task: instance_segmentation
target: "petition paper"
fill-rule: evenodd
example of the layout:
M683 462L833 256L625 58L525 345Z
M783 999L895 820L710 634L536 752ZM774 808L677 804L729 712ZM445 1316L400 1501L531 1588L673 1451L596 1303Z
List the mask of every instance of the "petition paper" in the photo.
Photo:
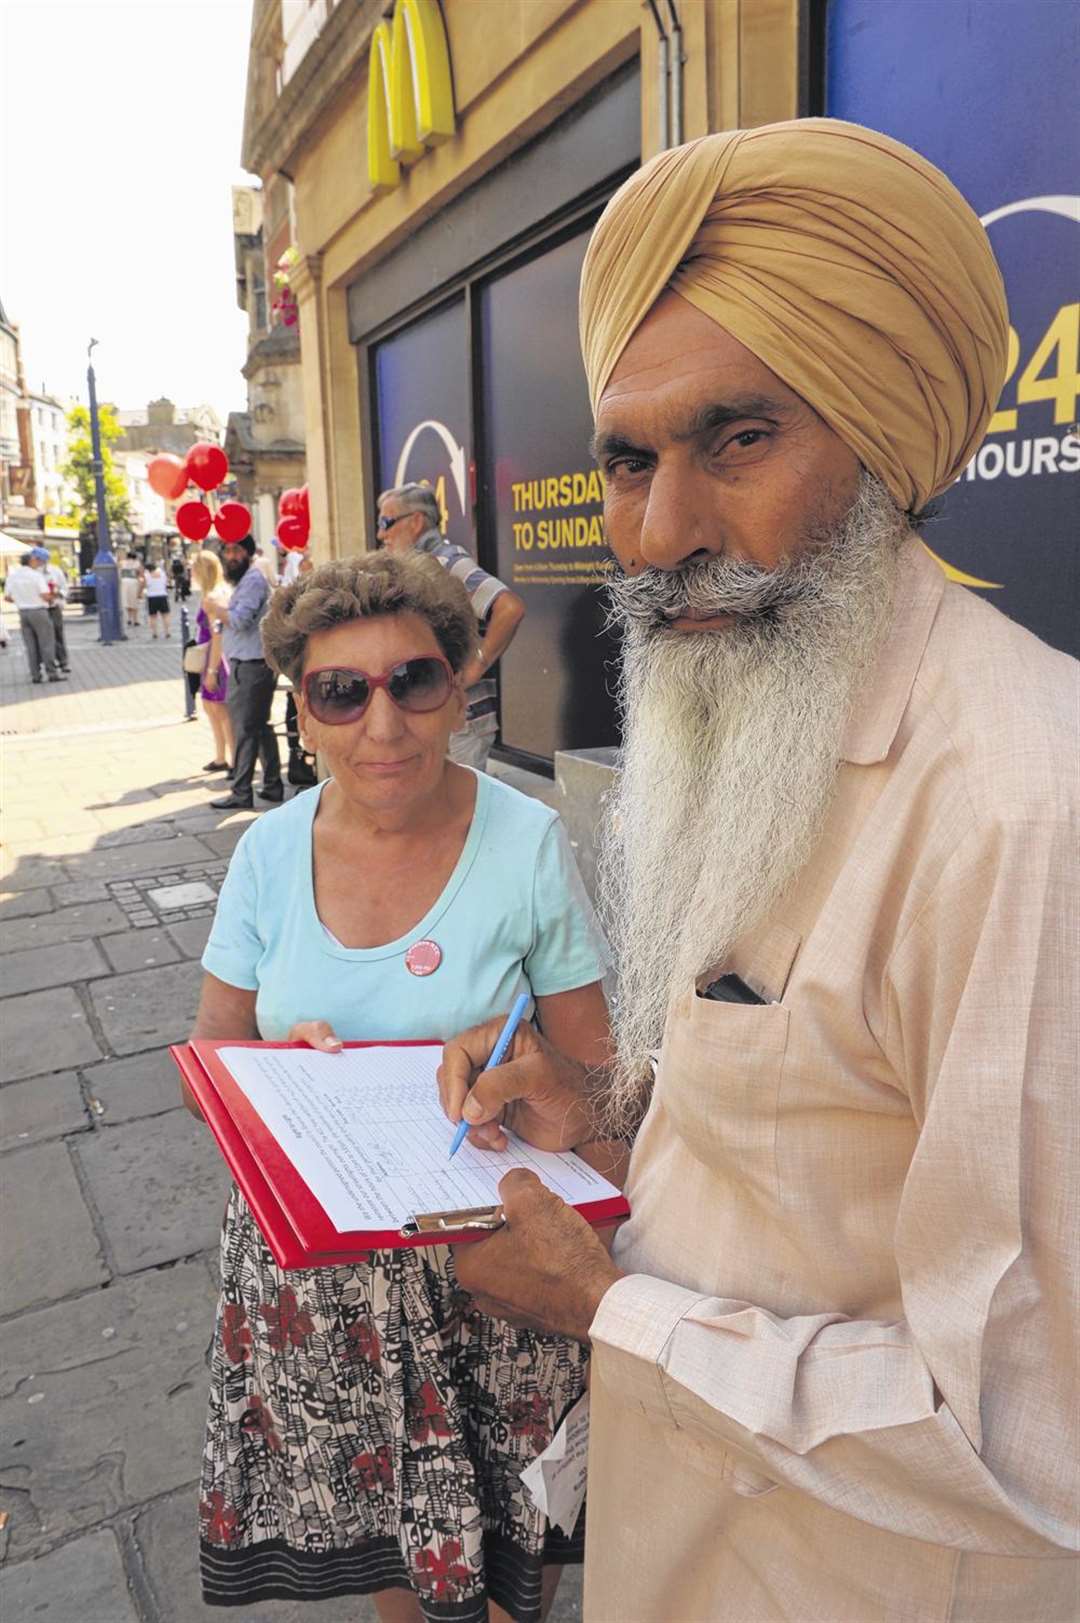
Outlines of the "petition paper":
M570 1205L605 1199L620 1192L573 1153L542 1152L514 1137L505 1152L479 1151L466 1141L452 1160L448 1159L454 1128L440 1109L436 1076L441 1047L350 1048L333 1055L299 1049L221 1048L218 1056L339 1231L399 1228L416 1214L498 1204L498 1182L511 1168L526 1167Z

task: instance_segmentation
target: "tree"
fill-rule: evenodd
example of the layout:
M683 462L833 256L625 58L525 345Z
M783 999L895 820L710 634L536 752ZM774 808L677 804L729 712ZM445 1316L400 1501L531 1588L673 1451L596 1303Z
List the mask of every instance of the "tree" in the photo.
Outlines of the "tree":
M67 421L69 432L68 459L62 470L63 475L76 488L75 514L81 531L95 531L97 519L95 483L92 468L93 456L89 409L76 404L68 412ZM129 513L129 500L125 479L115 464L110 447L124 432L111 405L102 404L98 410L108 526L126 525Z

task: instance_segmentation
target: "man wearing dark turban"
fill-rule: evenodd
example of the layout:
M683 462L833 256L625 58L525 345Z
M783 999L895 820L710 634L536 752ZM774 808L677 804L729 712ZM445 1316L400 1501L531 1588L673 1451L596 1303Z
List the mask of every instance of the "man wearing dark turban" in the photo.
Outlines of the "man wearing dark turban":
M921 510L956 478L979 445L1003 383L1008 326L1001 280L980 224L947 179L909 148L852 124L810 120L708 137L653 159L616 194L596 228L582 273L581 328L613 554L612 613L624 630L624 754L601 862L601 893L618 960L614 1058L599 1084L524 1029L508 1063L479 1078L494 1036L483 1027L448 1045L442 1078L448 1110L477 1122L474 1139L497 1144L504 1105L522 1135L557 1149L596 1134L598 1116L636 1133L627 1189L633 1211L609 1253L578 1216L524 1172L504 1179L505 1229L458 1254L458 1279L488 1310L590 1341L594 1350L585 1616L590 1623L942 1620L964 1623L1062 1623L1076 1616L1080 1438L1077 1343L1080 1141L1077 1125L1077 666L944 577L917 537Z

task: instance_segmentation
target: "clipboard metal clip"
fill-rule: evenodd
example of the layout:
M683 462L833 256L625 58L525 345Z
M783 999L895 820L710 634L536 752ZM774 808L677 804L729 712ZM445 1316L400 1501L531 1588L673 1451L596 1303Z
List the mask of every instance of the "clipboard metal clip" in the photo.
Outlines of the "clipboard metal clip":
M420 1235L449 1233L473 1230L492 1231L502 1226L505 1221L501 1204L488 1207L472 1208L426 1214L417 1214L403 1225L400 1232L403 1237L410 1238Z

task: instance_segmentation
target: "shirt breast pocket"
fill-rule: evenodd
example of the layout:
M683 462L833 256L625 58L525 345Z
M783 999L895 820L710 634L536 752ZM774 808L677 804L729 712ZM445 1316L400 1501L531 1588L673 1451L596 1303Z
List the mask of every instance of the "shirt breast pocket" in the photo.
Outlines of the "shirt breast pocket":
M780 1003L749 1005L708 1000L692 989L671 1008L657 1088L658 1097L691 1154L716 1172L740 1184L770 1204L779 1198L776 1147L781 1078L789 1033L789 1010Z

